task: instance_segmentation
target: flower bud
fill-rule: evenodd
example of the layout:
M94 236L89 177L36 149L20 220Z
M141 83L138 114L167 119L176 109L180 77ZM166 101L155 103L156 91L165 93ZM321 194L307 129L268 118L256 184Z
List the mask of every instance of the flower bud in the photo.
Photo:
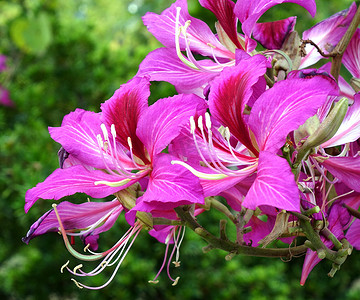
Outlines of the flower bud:
M344 97L339 101L335 105L330 112L323 122L321 123L316 131L310 135L302 146L300 151L307 151L312 148L320 145L328 140L334 136L341 124L346 114L348 107L348 99Z

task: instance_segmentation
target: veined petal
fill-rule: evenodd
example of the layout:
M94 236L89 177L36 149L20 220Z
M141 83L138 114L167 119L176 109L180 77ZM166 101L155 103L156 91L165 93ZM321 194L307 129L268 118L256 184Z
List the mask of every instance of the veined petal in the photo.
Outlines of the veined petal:
M234 59L234 54L224 47L218 40L206 23L196 18L191 17L188 12L187 4L187 0L178 0L159 15L152 13L147 13L143 18L144 23L152 34L165 46L169 48L175 48L175 34L177 9L180 8L179 21L179 26L184 26L187 21L191 22L186 31L186 34L191 50L199 53L205 56L212 56L213 54L217 57ZM181 50L185 50L186 46L186 43L182 33L179 38L180 46Z
M354 1L349 9L344 10L335 14L329 18L322 21L304 32L302 38L304 40L310 39L322 49L326 53L331 52L340 40L346 31L354 16L356 12L356 5ZM323 57L321 55L314 46L308 44L305 48L306 56L302 58L300 68L305 68L315 63Z
M300 212L300 204L299 191L294 179L294 176L288 163L286 160L276 155L266 151L261 151L259 157L259 162L257 176L243 202L244 207L254 210L259 206L266 205L280 209Z
M80 109L79 108L64 117L61 127L49 127L49 132L52 138L57 142L61 144L66 151L68 153L73 157L74 161L77 161L85 166L89 166L101 169L106 169L106 165L111 168L115 168L111 159L105 152L101 156L101 154L97 139L97 135L102 133L100 125L101 125L100 114ZM129 158L125 155L123 151L119 151L117 154L117 158L124 167L131 167L132 164Z
M332 138L321 145L324 148L331 147L341 145L352 142L356 140L360 137L360 93L355 94L355 100L352 106L349 107L347 112L337 132Z
M189 123L189 118L197 113L197 110L205 110L207 106L203 98L190 94L188 95L178 95L156 101L141 117L138 124L137 135L144 144L151 158L152 158L166 148L171 141L179 134L183 127Z
M247 103L251 98L255 89L265 91L265 84L260 79L266 71L267 64L266 58L260 55L256 55L248 59L241 60L237 66L224 69L220 76L212 81L209 97L209 105L212 116L220 122L223 126L228 127L231 133L243 144L251 151L256 154L259 153L252 144L247 125L245 122L243 112Z
M193 69L183 63L178 57L174 49L160 48L149 53L142 62L139 67L139 70L136 76L150 76L150 81L165 81L174 85L177 90L189 90L204 86L214 78L219 75L219 72L224 68L209 60L203 60L198 62L200 65L203 64L208 67L213 67L214 71L213 72Z
M349 229L346 234L346 238L348 241L355 249L360 250L360 220L356 218L354 222Z
M154 210L168 210L181 205L197 203L200 204L204 204L204 198L202 189L198 178L192 174L185 168L179 165L172 165L171 161L176 158L166 154L162 154L157 156L154 162L154 167L151 173L149 182L145 194L137 200L137 204L134 209L148 212Z
M360 193L360 156L356 157L331 157L323 161L322 164L330 173L350 188Z
M238 0L235 6L235 13L238 18L242 24L242 30L246 35L250 37L254 26L258 19L269 9L275 5L283 3L295 3L304 7L314 18L316 11L316 5L314 0L260 0L256 1L242 0Z
M254 39L258 41L267 49L280 49L288 34L294 30L295 25L296 21L296 17L289 17L289 18L272 22L258 23L254 25L253 34Z
M119 201L116 200L108 202L87 202L80 204L75 204L65 201L56 206L65 229L66 230L72 230L76 231L87 230L85 229L103 218L106 217L96 228L103 227L109 218L108 214L114 214L118 216L122 210L122 207ZM55 232L59 231L59 222L53 209L49 210L33 224L27 234L23 239L23 242L27 243L35 237L50 232Z
M238 38L237 25L237 17L235 16L234 9L235 3L230 0L199 0L199 3L204 7L212 11L221 25L222 29L226 32L227 35L237 48L243 49L240 43Z
M112 186L101 184L96 184L96 182L106 181L107 182L116 182L118 183L122 180L126 180L127 178L120 175L114 176L98 170L89 171L80 165L76 165L65 169L56 169L45 181L40 183L35 187L27 191L25 197L25 211L26 213L39 198L59 200L63 197L79 192L88 194L90 197L99 198L105 197L127 187L135 182L134 180L125 181L123 185Z
M351 40L346 49L345 53L344 53L342 61L344 65L349 71L352 75L353 77L360 78L360 28L357 28Z
M116 131L116 140L120 142L125 148L129 149L128 139L130 136L133 149L132 150L135 155L147 163L147 159L145 153L144 146L136 135L136 130L139 119L141 115L148 107L148 98L150 94L150 81L146 78L134 77L133 79L119 88L110 99L106 101L101 105L103 122L109 129L113 123Z
M325 103L328 95L337 93L337 87L333 79L324 75L315 76L308 74L303 78L294 78L281 81L277 83L270 89L264 92L257 100L252 108L248 123L256 138L260 150L264 150L276 153L285 142L287 134L296 129L312 116L316 114L318 108Z

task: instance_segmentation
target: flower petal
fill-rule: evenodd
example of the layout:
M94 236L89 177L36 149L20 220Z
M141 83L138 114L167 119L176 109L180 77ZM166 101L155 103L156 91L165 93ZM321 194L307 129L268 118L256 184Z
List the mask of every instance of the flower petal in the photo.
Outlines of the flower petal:
M316 11L316 4L314 0L260 0L256 1L244 0L238 0L235 6L235 13L238 18L242 24L242 30L246 35L250 37L254 26L257 21L264 13L266 11L275 5L288 2L297 4L304 7L314 18Z
M354 34L348 45L344 54L343 57L342 61L344 65L349 71L352 75L353 77L360 78L360 28L357 28L357 29Z
M331 157L323 161L322 164L329 172L350 188L360 193L360 157L358 156L356 157Z
M137 204L134 209L148 212L154 210L168 210L181 205L198 203L200 204L204 204L204 198L201 186L197 177L192 174L186 169L179 165L172 165L170 161L176 158L166 154L160 154L154 162L154 168L151 174L147 189L144 195L137 200Z
M90 197L99 198L105 197L118 191L134 183L134 180L128 182L120 186L113 187L101 184L96 185L95 183L103 181L114 182L118 182L127 178L117 175L118 176L111 175L101 171L95 170L89 171L80 165L76 165L65 169L56 169L45 181L40 183L35 187L27 191L25 197L25 211L26 213L39 198L59 200L63 197L79 192L88 194Z
M116 140L120 142L125 147L129 150L128 139L130 136L133 149L132 150L135 155L140 158L146 163L147 159L145 153L144 147L136 134L136 130L139 119L141 115L148 107L148 98L150 94L150 83L147 78L135 77L133 79L119 88L110 99L106 101L101 105L103 121L109 129L111 125L114 124L116 132Z
M197 63L218 68L218 72L208 72L201 70L196 70L189 67L179 59L174 49L160 48L149 53L142 62L139 67L139 70L136 76L150 76L150 81L165 81L174 85L178 91L181 90L190 90L207 85L212 79L219 75L219 73L222 69L215 63L210 60L202 60Z
M299 191L294 179L294 176L288 163L286 160L276 155L269 152L264 151L259 154L259 162L257 176L243 202L244 207L254 210L261 205L266 205L281 209L300 212L300 204Z
M251 98L255 89L265 91L265 86L264 82L258 79L263 76L266 71L267 63L266 58L260 55L256 55L248 59L241 60L237 66L231 68L227 68L223 70L220 76L212 81L209 96L209 105L212 116L220 122L223 126L228 127L231 133L243 144L251 151L256 154L257 150L253 147L247 125L244 118L243 112L247 103Z
M293 31L296 21L296 17L289 17L289 18L272 22L260 23L255 24L253 31L253 35L254 39L258 41L267 49L280 49L288 34Z
M105 217L107 218L103 220L104 224L97 228L98 231L99 228L104 226L109 217L108 213L114 214L118 216L122 210L121 204L116 200L108 202L87 202L80 204L75 204L65 201L57 205L57 210L64 226L65 230L83 230ZM59 229L59 223L53 209L49 210L32 225L26 236L21 240L28 244L30 240L37 236L50 232L57 232Z
M159 15L152 13L147 13L143 18L144 23L152 34L165 46L169 48L175 48L175 42L176 20L177 8L180 8L179 21L179 26L185 26L185 22L190 21L190 25L187 27L186 34L191 50L199 53L205 56L212 56L213 54L218 57L234 59L234 54L224 47L218 40L206 23L189 15L186 0L178 0ZM182 33L179 38L180 46L181 50L185 50L186 46L185 40ZM210 43L214 48L210 47Z
M355 2L353 2L349 9L344 10L335 14L329 18L322 21L311 28L303 32L302 39L305 40L310 39L326 53L331 52L340 40L346 31L355 14L357 8ZM305 68L315 63L322 58L323 58L316 48L308 43L305 48L306 56L302 58L300 68Z
M185 125L188 125L190 117L195 115L198 109L205 110L207 106L203 99L195 95L189 94L191 95L178 95L156 101L141 117L138 124L137 135L144 144L149 153L151 159L167 147L170 142L177 136Z
M337 92L337 87L334 80L327 76L322 76L304 75L307 77L300 79L297 78L284 80L277 83L270 89L264 92L257 100L252 108L248 123L256 138L260 150L264 150L276 153L285 142L287 134L296 129L312 116L316 114L317 110L326 100L328 95Z
M221 25L222 29L226 32L227 35L237 48L243 49L240 43L238 38L237 27L237 19L234 13L234 9L235 3L230 0L199 0L199 3L204 7L212 11Z
M100 125L101 125L100 114L80 109L77 109L64 117L61 127L49 127L49 132L52 138L63 146L63 147L74 159L79 161L78 163L101 169L105 169L107 164L110 168L114 167L110 157L105 153L101 154L97 139L97 135L102 133ZM119 151L118 158L124 165L131 166L129 158L123 154L123 151Z

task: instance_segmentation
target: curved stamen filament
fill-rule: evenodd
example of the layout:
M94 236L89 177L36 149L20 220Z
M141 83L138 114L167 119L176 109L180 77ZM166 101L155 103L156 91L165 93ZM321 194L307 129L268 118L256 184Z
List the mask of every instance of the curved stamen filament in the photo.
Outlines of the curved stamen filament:
M121 257L111 276L108 280L108 281L103 284L103 285L96 287L91 287L79 282L78 282L74 279L72 279L78 287L83 288L91 289L94 290L101 289L105 287L112 281L121 265L131 247L141 230L141 227L139 231L138 229L135 233L135 235L129 245L124 254L125 255L120 254L119 257ZM80 274L75 274L78 275Z

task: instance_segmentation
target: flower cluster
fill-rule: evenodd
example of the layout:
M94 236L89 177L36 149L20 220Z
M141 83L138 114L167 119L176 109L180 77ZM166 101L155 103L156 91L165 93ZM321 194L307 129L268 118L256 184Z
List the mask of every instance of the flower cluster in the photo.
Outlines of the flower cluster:
M360 11L354 2L349 8L330 17L304 32L301 39L295 29L296 17L265 23L257 21L269 7L285 2L292 2L300 5L314 17L316 9L315 1L289 0L240 0L235 3L230 0L199 0L200 4L217 16L216 35L204 22L189 15L186 0L178 0L160 15L148 13L142 18L148 29L164 46L149 53L140 65L136 76L117 90L111 98L103 103L98 113L78 109L63 118L62 126L49 128L50 136L62 146L58 153L60 166L43 182L26 192L26 213L39 198L56 200L80 192L100 199L114 194L112 201L91 201L79 204L62 201L33 224L23 241L27 243L33 238L48 232L60 232L70 253L82 260L102 260L94 270L85 272L80 265L71 270L66 263L63 268L77 276L94 276L109 266L116 264L114 275L140 231L146 231L167 247L174 246L169 262L176 252L176 265L185 227L189 227L209 243L207 249L219 248L228 252L228 260L236 254L285 257L306 253L301 281L303 285L313 267L322 259L332 260L333 267L328 275L333 275L354 248L360 249L360 156L360 32L358 28ZM236 226L236 241L227 239L223 222L220 237L214 236L198 223L196 216L210 209L217 209ZM110 229L123 212L130 229L107 251L97 253L99 234ZM175 86L178 94L148 105L151 81L167 81ZM67 239L78 235L84 241L86 254L78 253ZM349 83L338 74L342 63L353 76ZM317 69L309 67L327 57L332 59ZM288 248L273 248L277 240L290 244ZM102 287L90 287L73 279L79 287L101 288L111 281L112 277ZM156 281L167 260L166 254L163 266L152 282ZM237 32L239 21L243 33Z

